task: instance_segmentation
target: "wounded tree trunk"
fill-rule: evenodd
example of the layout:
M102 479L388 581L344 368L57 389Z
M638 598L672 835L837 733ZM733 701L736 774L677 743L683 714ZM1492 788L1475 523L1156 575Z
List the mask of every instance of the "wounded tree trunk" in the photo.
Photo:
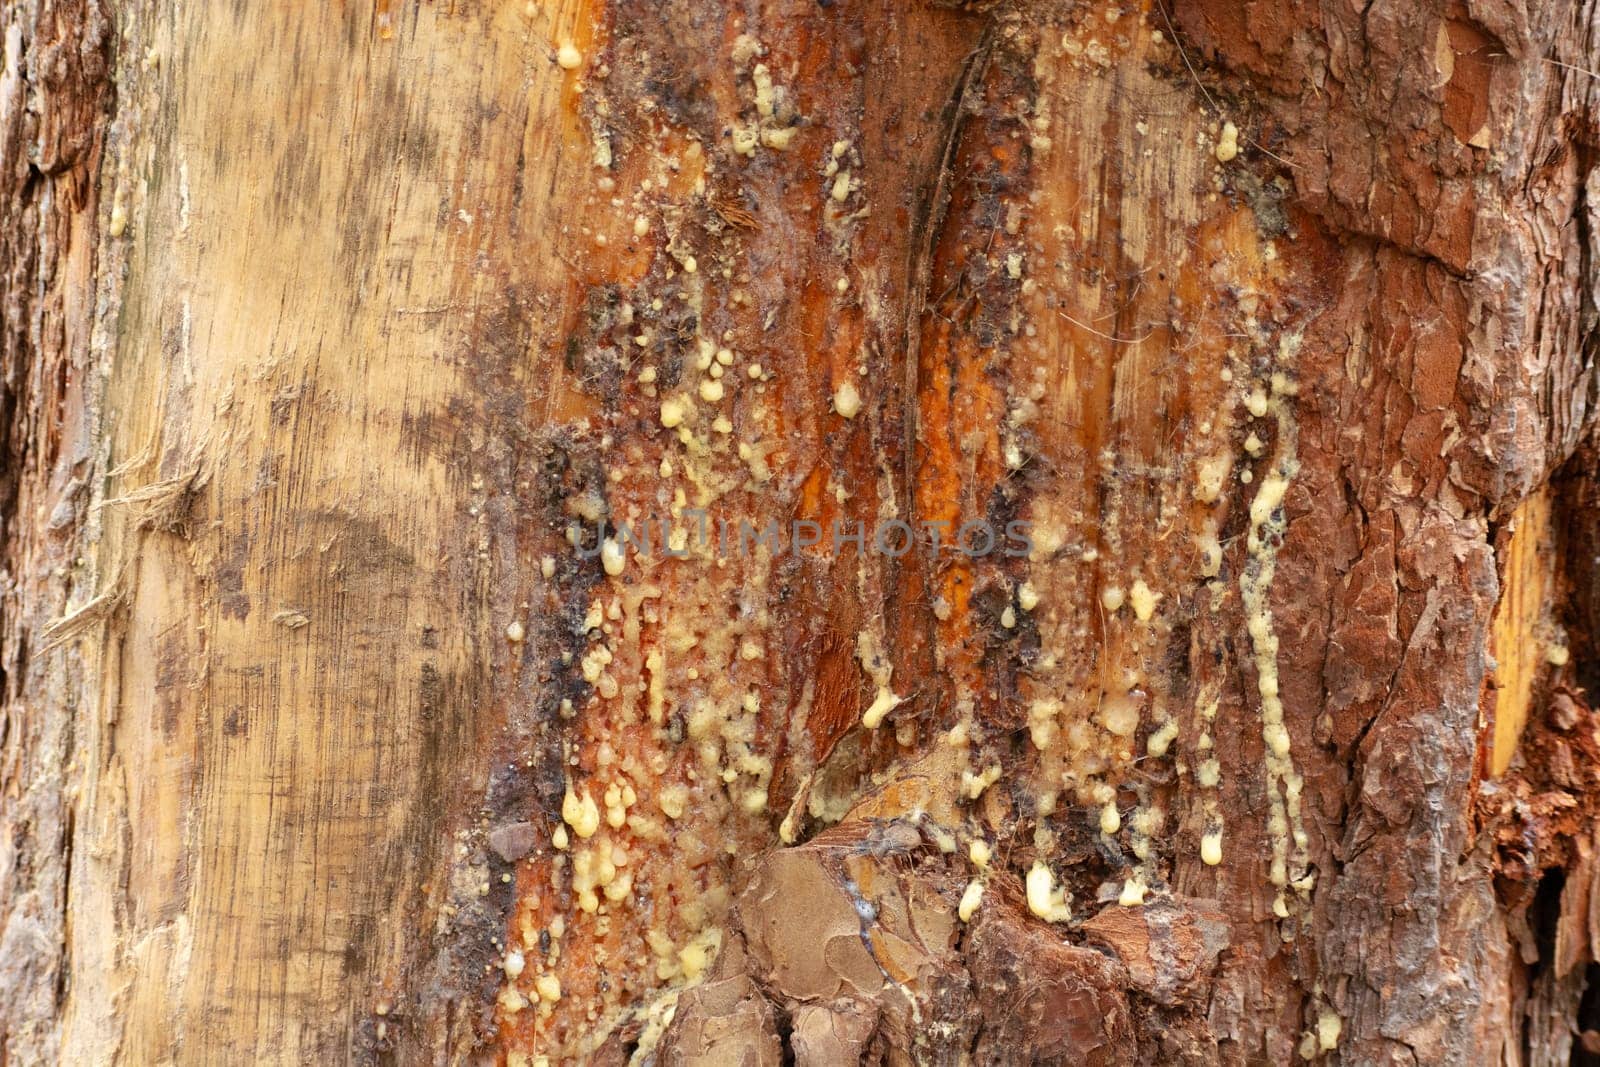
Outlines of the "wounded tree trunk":
M1113 4L641 0L304 6L20 1L0 15L0 271L0 569L0 1062L602 1062L1569 1063L1600 1051L1600 725L1585 693L1600 680L1593 174L1600 62L1595 5L1427 0L1408 5L1215 0Z

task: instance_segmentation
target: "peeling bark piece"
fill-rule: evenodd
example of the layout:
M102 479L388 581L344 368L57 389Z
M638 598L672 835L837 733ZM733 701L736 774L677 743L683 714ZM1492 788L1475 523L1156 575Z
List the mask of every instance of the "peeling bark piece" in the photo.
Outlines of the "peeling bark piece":
M975 919L964 951L986 1023L975 1050L976 1063L1024 1063L1067 1062L1095 1067L1136 1063L1137 1043L1124 990L1131 980L1127 968L1095 950L1062 943L1043 925L1027 917L1016 902L996 893Z
M640 1019L632 1019L616 1027L587 1059L586 1067L626 1067L632 1061L632 1053L639 1043L640 1036L644 1030L644 1021Z
M796 1001L830 1000L843 995L874 996L882 986L882 976L860 938L861 920L848 891L823 866L817 848L777 852L764 862L750 888L740 899L740 912L753 963L761 977L783 998Z
M1597 860L1592 836L1579 839L1574 845L1575 854L1566 871L1566 880L1563 886L1555 932L1553 964L1558 977L1564 977L1583 961L1589 949L1592 932L1590 924L1594 904L1592 899L1597 873Z
M537 840L537 834L533 824L525 821L507 824L497 827L489 833L489 845L501 859L507 862L514 862L528 855L533 849Z
M880 1026L894 1049L916 1049L933 1057L967 1048L979 1022L965 968L957 948L960 932L954 911L965 881L940 854L924 846L922 834L905 821L874 823L849 822L800 846L775 853L765 860L738 905L753 973L795 1015L795 1053L802 1063L801 1045L813 1050L816 1063L844 1062Z
M776 1067L783 1062L783 1052L771 1006L748 976L740 975L693 987L679 997L675 1017L662 1038L657 1061L667 1067Z
M870 1004L846 1001L835 1006L803 1005L795 1012L791 1041L797 1067L827 1067L834 1064L858 1063L875 1028L878 1014Z
M1210 902L1177 898L1159 898L1146 906L1134 909L1110 904L1084 923L1084 932L1092 943L1108 947L1126 967L1132 986L1164 1006L1196 1001L1204 997L1204 985L1195 980L1212 972L1218 955L1231 941L1227 916Z
M938 825L948 827L960 825L963 816L958 807L960 774L968 765L966 754L942 743L893 778L865 796L851 809L849 816L851 820L888 819L919 812Z

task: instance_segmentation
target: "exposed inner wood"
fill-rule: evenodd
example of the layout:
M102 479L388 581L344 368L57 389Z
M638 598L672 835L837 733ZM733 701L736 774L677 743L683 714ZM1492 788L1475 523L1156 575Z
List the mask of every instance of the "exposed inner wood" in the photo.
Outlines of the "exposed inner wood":
M1500 597L1495 612L1491 646L1495 659L1491 772L1498 777L1509 768L1538 693L1538 680L1552 665L1565 665L1569 654L1565 641L1556 634L1549 616L1557 558L1553 535L1549 494L1540 491L1528 497L1511 516L1511 532L1502 555L1504 567Z

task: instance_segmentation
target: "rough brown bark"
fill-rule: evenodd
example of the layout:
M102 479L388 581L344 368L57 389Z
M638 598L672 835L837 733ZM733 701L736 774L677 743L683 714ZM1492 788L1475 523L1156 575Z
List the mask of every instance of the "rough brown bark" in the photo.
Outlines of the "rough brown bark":
M74 719L82 698L83 675L76 662L43 653L45 628L65 608L72 590L89 580L78 554L96 458L95 377L105 353L93 346L96 298L106 271L98 245L99 175L111 108L109 21L99 8L72 1L8 4L0 15L0 416L0 991L0 1059L8 1063L49 1062L59 1050L61 1014L67 1001L68 884L75 841L72 790L79 776L72 768Z
M22 0L0 16L0 292L0 1062L609 1062L1570 1063L1600 1047L1600 723L1590 705L1600 632L1594 179L1600 58L1594 5L1424 0L1407 5L1214 0L1143 4L621 0L316 7ZM924 540L910 553L740 550L737 523L880 523L1027 523L1031 550L971 557ZM734 525L730 552L591 558L566 531L670 515L692 530L694 508Z

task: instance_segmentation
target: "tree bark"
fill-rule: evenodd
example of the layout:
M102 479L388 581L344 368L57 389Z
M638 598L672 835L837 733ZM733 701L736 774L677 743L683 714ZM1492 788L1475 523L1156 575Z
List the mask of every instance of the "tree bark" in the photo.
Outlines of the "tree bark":
M1600 1060L1600 683L1594 159L1600 143L1600 13L1590 1L1423 0L1407 5L1218 0L861 4L838 0L549 0L313 6L18 0L0 13L0 797L0 1063L1132 1063L1551 1064Z

